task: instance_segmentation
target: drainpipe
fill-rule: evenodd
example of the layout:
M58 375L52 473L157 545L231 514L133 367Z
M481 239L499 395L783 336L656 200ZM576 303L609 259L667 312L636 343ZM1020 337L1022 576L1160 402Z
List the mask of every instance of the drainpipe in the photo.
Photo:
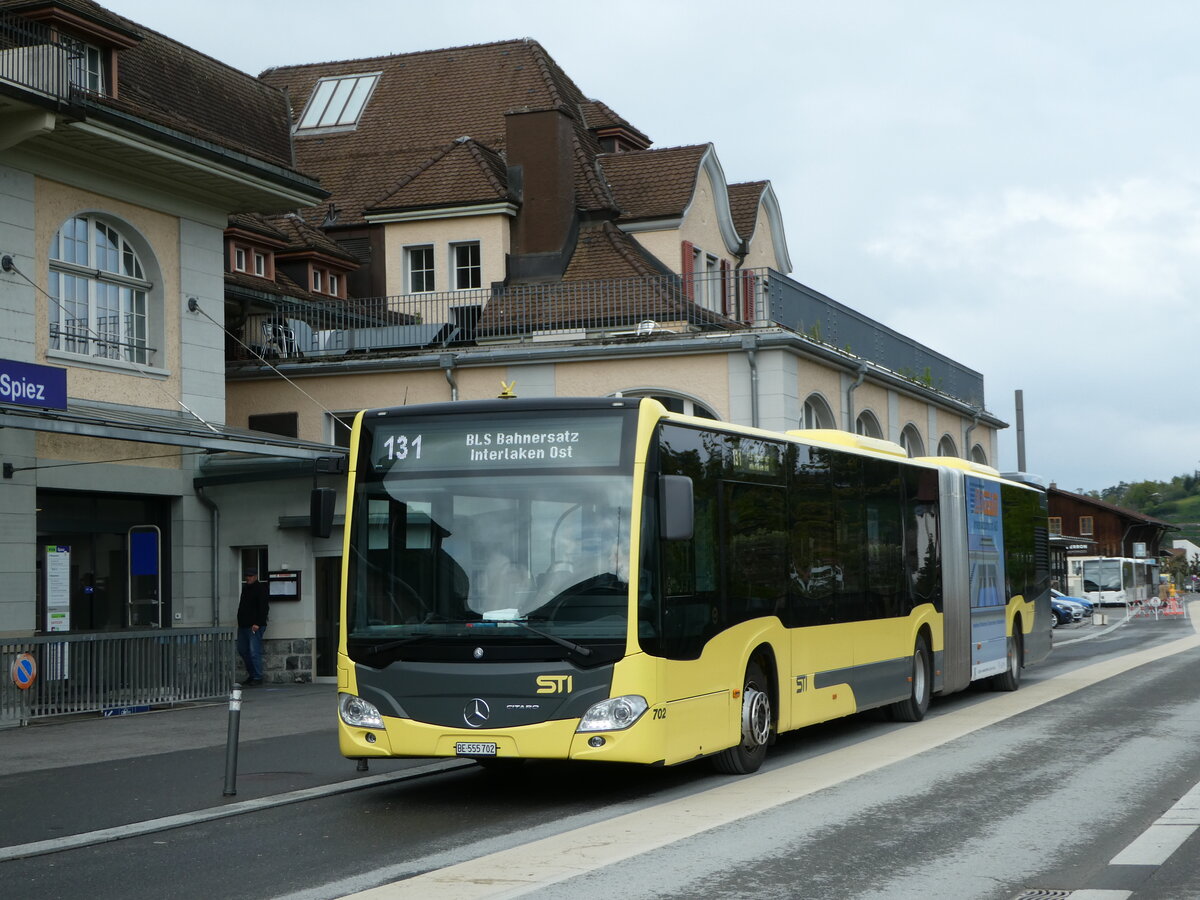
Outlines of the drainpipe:
M456 401L459 399L458 390L458 386L455 379L454 372L456 358L454 354L442 354L439 358L440 364L444 371L445 376L451 388L451 401Z
M848 415L848 431L855 434L856 428L856 421L853 397L856 390L863 382L868 366L867 361L860 361L857 368L855 381L847 388L846 395L846 403Z
M211 511L211 550L212 582L211 596L212 614L212 627L218 627L220 623L219 602L219 555L220 513L217 504L205 494L203 486L196 486L195 491L196 498Z
M744 334L741 339L742 349L746 350L750 372L751 421L752 427L759 427L758 380L758 372L756 358L757 335L752 334Z
M981 410L974 410L972 416L972 423L966 430L964 439L965 445L963 451L963 459L971 459L971 437L979 422Z

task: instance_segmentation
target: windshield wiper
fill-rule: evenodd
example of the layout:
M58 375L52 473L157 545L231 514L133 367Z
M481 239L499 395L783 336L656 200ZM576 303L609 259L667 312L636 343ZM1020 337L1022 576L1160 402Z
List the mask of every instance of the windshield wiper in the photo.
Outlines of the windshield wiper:
M534 634L585 657L591 655L592 650L587 647L531 626L522 620L512 619L501 619L497 620L487 620L497 625L516 625Z

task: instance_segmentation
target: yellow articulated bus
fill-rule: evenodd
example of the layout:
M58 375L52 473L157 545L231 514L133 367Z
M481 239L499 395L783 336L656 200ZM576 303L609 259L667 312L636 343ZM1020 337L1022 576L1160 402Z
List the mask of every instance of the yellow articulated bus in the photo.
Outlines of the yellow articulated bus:
M707 757L724 773L753 773L778 733L880 706L904 722L922 719L933 695L954 692L985 678L999 690L1016 690L1023 665L1043 658L1051 647L1045 492L961 459L908 459L896 444L836 431L771 432L670 413L651 399L553 399L449 403L364 411L356 419L351 447L338 664L340 749L346 757L466 757L497 765L524 759L573 759L671 765Z

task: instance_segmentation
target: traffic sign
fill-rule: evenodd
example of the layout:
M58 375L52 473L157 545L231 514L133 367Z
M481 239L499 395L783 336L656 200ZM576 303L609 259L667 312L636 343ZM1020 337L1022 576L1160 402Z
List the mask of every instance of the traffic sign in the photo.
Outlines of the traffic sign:
M37 666L35 658L30 653L19 653L10 668L10 674L13 682L20 690L28 690L37 679Z

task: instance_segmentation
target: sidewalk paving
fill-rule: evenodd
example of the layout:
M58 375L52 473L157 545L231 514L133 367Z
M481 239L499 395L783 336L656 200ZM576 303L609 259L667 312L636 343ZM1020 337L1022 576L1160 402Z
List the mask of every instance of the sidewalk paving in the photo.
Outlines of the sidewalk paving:
M34 721L28 726L0 729L0 776L202 748L227 746L229 703L225 700L208 703L196 703L107 718L92 713ZM244 688L239 723L239 743L324 730L336 745L336 686L332 684L287 684Z

